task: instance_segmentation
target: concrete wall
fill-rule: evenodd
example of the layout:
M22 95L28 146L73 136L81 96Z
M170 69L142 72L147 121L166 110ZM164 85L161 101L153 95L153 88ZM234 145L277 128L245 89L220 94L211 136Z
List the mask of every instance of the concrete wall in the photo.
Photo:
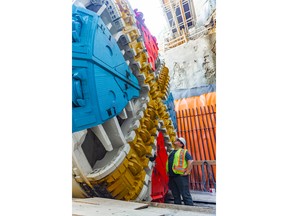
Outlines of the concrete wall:
M166 65L169 70L170 79L171 77L170 84L171 90L193 88L207 85L212 84L216 84L216 33L214 33L200 38L195 40L191 40L186 43L162 53L162 56L165 60Z
M202 26L204 25L206 21L212 13L213 11L216 7L216 0L193 0L194 5L196 14L196 18L197 22L196 25L198 26Z

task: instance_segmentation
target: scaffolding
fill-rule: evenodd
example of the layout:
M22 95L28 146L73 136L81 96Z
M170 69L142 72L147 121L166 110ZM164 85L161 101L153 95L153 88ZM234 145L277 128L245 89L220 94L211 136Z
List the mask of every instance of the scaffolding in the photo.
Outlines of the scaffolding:
M167 23L168 23L169 28L169 32L171 35L167 40L165 44L165 49L169 49L175 47L184 43L188 41L189 29L195 27L196 23L196 18L194 5L192 0L159 0Z
M163 46L164 47L160 47L165 51L178 46L187 42L190 40L194 40L206 34L215 33L216 31L216 16L215 18L216 11L215 6L211 4L215 1L209 1L212 12L209 19L210 20L208 25L198 26L196 18L196 14L195 10L194 1L192 0L159 0L165 18L168 25L168 34L166 34Z

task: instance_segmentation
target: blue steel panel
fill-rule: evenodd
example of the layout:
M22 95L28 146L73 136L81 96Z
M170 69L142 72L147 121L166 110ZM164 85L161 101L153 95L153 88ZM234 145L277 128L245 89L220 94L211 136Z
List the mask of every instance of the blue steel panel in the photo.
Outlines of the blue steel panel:
M169 114L170 114L171 119L173 123L173 125L177 132L178 128L177 127L177 121L175 109L174 103L174 99L172 93L170 93L167 99L164 103L166 106L167 104Z
M211 84L209 85L196 87L188 89L179 89L173 90L171 91L173 95L174 100L175 100L192 97L195 96L199 96L203 94L205 94L211 92L216 92L216 84Z
M83 130L103 123L109 119L119 114L131 99L139 97L140 88L138 84L138 81L129 68L115 40L99 16L95 13L84 8L79 8L72 4L72 132Z

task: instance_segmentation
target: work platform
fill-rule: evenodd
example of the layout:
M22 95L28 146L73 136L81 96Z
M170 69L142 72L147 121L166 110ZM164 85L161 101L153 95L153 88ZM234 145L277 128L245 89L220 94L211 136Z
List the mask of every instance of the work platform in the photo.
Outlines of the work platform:
M204 192L194 192L194 190L191 194L194 201L195 206L176 205L171 203L158 203L154 202L148 203L141 202L123 201L104 198L96 198L73 199L72 202L72 215L75 216L85 215L86 216L99 216L97 215L106 216L147 216L145 215L154 216L209 216L216 215L216 198L215 194Z

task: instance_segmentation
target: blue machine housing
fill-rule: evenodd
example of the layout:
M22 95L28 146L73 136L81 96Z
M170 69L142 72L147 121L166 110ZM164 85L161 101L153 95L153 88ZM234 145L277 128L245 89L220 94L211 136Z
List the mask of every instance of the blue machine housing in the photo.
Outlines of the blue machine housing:
M172 93L169 93L169 95L167 99L164 103L168 108L167 112L168 111L169 112L171 119L173 123L173 125L176 131L178 130L177 123L177 119L175 110L174 99Z
M108 30L100 17L92 11L72 5L72 132L83 130L103 123L109 119L119 114L131 99L139 97L140 91L140 87L138 81L129 68L115 40Z

